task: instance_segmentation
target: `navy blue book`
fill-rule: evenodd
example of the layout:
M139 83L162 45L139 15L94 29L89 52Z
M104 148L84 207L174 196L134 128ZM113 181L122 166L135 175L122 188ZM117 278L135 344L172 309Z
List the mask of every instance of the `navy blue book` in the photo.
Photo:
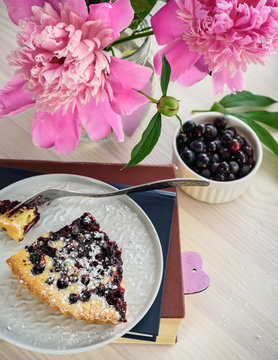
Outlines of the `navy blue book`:
M160 240L163 254L164 269L160 288L157 297L149 310L142 320L130 331L124 335L124 337L155 342L159 332L163 296L169 248L170 243L174 208L177 193L165 191L155 190L129 195L145 212L154 225ZM1 189L15 182L32 176L41 175L41 172L39 172L5 167L0 167L0 189ZM111 183L114 187L121 188L126 187L126 185Z

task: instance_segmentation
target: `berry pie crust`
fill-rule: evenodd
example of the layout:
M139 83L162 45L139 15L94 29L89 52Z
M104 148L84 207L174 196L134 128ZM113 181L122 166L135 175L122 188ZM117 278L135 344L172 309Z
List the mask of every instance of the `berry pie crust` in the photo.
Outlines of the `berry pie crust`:
M24 287L46 304L66 315L70 315L77 319L83 319L90 323L111 324L115 325L126 322L126 303L123 298L125 290L122 281L123 271L122 266L121 251L115 242L110 240L106 234L99 230L99 225L90 213L84 213L81 217L56 232L50 232L40 237L32 244L14 255L6 261Z
M2 200L0 203L0 228L8 234L12 238L19 242L23 239L24 236L37 221L39 220L40 216L35 205L31 204L26 204L10 214L7 213L14 207L20 203L18 201Z

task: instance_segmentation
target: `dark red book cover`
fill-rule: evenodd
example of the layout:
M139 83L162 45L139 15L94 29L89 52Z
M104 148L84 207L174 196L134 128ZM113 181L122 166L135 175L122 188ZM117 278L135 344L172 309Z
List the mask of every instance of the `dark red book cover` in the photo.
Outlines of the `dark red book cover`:
M28 160L22 160L0 159L0 166L4 166L22 169L26 169L36 171L52 173L64 173L81 175L91 177L102 181L109 182L120 183L128 185L135 185L146 182L175 177L175 169L174 165L140 165L122 170L123 164L109 164L82 162L62 162L50 161ZM161 317L164 318L183 318L185 314L182 275L181 256L179 224L178 209L178 202L176 201L174 212L172 227L172 233L168 258L168 263L166 275L164 294ZM169 191L175 191L175 189L166 189Z

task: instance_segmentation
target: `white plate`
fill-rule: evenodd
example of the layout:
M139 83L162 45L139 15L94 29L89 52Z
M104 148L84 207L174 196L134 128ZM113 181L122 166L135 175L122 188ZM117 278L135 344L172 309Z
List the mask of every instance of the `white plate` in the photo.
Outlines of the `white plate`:
M156 232L150 220L140 207L127 196L98 199L76 197L59 199L40 209L41 217L39 221L28 233L23 241L18 244L7 236L4 232L0 230L0 337L13 344L26 349L46 353L58 353L62 354L86 351L109 343L120 337L136 325L146 313L152 304L158 292L161 280L163 264L161 246ZM124 279L126 290L125 297L128 309L128 322L117 326L92 324L66 316L43 304L23 287L11 272L5 260L39 236L49 231L55 231L70 223L86 211L90 211L100 224L100 228L122 248L122 257L124 265ZM104 192L115 188L104 183L90 178L75 175L56 174L37 176L25 179L0 190L0 199L21 200L35 192L52 187L56 187L81 191Z

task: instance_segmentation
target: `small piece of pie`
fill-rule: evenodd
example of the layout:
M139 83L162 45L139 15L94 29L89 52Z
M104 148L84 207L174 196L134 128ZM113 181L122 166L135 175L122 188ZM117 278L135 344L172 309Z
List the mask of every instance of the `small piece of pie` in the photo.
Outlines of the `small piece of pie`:
M90 213L84 213L81 217L56 232L50 232L40 237L32 244L9 258L7 262L13 272L24 286L44 303L66 315L70 315L77 319L83 319L87 321L103 324L107 323L115 325L126 321L126 303L123 298L125 290L122 282L123 272L121 254L121 250L115 242L110 240L106 234L99 230L99 225Z
M0 203L0 228L4 230L9 236L19 242L23 239L24 235L28 232L33 225L39 220L40 216L38 212L37 207L33 204L27 204L21 207L10 214L7 213L14 207L20 203L18 201L2 200Z

